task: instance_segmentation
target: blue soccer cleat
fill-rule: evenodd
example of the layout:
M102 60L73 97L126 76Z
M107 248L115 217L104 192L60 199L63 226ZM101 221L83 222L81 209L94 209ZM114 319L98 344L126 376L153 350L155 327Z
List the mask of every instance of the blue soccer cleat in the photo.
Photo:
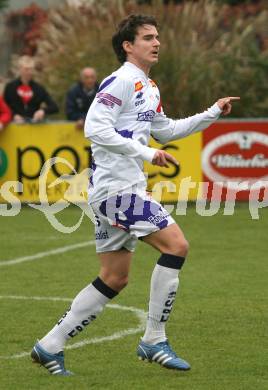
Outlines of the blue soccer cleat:
M185 371L191 368L189 364L184 360L178 357L174 351L171 348L168 341L162 342L154 345L146 344L142 340L138 346L137 353L140 360L147 360L151 363L156 362L167 368L177 370L181 370Z
M33 349L31 353L31 357L34 363L37 363L46 368L52 375L56 375L67 376L73 375L73 373L65 369L64 364L64 356L63 352L60 352L56 354L52 354L47 352L42 348L38 342L37 342L33 348Z

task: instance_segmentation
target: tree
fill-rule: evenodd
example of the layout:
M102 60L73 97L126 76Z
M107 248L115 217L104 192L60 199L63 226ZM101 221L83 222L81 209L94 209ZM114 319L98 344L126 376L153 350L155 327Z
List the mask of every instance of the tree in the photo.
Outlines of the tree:
M8 6L9 0L0 0L0 11Z
M82 68L90 65L97 69L100 80L109 74L119 66L112 49L111 38L118 21L131 13L152 13L158 17L161 42L161 54L159 64L152 68L151 76L160 87L164 111L172 117L184 117L202 111L220 96L243 96L243 103L236 106L232 114L238 117L267 117L268 98L267 94L268 86L267 74L268 70L268 44L266 37L268 11L264 10L255 15L245 17L243 9L237 14L233 12L233 7L220 4L214 0L185 1L183 7L179 10L172 7L163 7L162 0L155 1L153 7L122 0L97 0L97 3L87 3L82 7L74 7L66 4L50 11L39 41L35 58L40 67L39 80L46 85L63 109L66 92L70 85L76 81Z

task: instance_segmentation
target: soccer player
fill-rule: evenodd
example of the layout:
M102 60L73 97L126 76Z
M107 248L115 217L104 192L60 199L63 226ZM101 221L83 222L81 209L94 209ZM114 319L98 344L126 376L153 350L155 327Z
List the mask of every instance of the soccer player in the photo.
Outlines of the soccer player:
M152 274L148 316L146 330L138 346L137 353L140 359L153 361L173 370L190 370L190 364L181 358L172 350L165 332L165 326L170 314L179 284L178 275L184 263L188 250L188 244L182 231L165 209L146 193L146 181L143 171L143 160L159 166L167 166L169 162L177 163L173 156L162 150L147 147L150 135L162 143L181 138L206 128L218 119L221 113L230 114L232 100L239 99L230 97L220 99L206 111L185 119L173 120L166 117L162 109L159 90L156 85L149 77L150 68L158 62L160 44L157 29L157 23L153 16L131 15L120 23L112 41L114 50L122 66L103 81L88 112L85 123L85 136L92 141L92 150L94 159L89 198L90 205L96 217L96 248L100 262L100 272L97 278L80 292L74 299L70 308L48 334L35 344L31 355L34 360L42 365L55 375L71 375L65 368L63 350L66 342L82 332L98 315L109 301L113 298L126 286L132 257L138 238L160 251L160 256Z

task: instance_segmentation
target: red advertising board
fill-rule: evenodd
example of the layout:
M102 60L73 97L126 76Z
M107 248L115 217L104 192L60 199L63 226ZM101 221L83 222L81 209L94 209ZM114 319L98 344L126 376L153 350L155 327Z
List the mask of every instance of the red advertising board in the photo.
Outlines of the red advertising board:
M210 183L204 185L204 197L217 200L220 197L223 201L234 198L238 200L249 200L249 193L253 194L257 200L263 200L264 194L264 190L268 185L268 120L242 120L234 121L222 120L213 125L203 133L202 166L203 176L204 182Z

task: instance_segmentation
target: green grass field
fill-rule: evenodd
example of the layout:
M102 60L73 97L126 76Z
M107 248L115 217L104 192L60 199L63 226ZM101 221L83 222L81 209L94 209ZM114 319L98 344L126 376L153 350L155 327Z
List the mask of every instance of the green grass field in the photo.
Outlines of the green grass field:
M31 297L50 297L71 298L95 277L98 271L98 263L93 245L16 264L0 266L1 283L0 288L1 341L0 346L0 390L72 389L76 390L93 389L120 390L161 389L206 390L268 390L268 334L267 330L268 308L267 300L268 288L267 278L268 274L268 208L260 210L260 220L251 220L247 203L236 207L234 216L223 216L221 211L214 217L202 217L197 215L194 204L188 208L186 216L176 217L191 245L190 253L180 277L180 290L167 328L170 341L175 350L193 365L190 372L172 372L157 365L140 362L136 356L136 348L141 332L113 340L93 343L95 339L139 326L139 319L134 312L108 307L95 322L87 328L85 332L73 340L73 344L90 339L89 344L79 348L66 350L66 366L75 373L75 377L53 377L45 370L33 364L28 356L14 358L15 355L30 351L37 338L41 338L55 323L69 305L68 301L35 300ZM24 207L17 217L0 217L0 261L15 259L94 239L93 226L89 219L84 220L79 230L72 234L63 234L54 230L39 211ZM158 257L157 252L140 242L133 261L129 286L111 303L132 307L146 311L151 271ZM77 221L80 214L77 208L72 207L62 212L61 220L70 225Z

